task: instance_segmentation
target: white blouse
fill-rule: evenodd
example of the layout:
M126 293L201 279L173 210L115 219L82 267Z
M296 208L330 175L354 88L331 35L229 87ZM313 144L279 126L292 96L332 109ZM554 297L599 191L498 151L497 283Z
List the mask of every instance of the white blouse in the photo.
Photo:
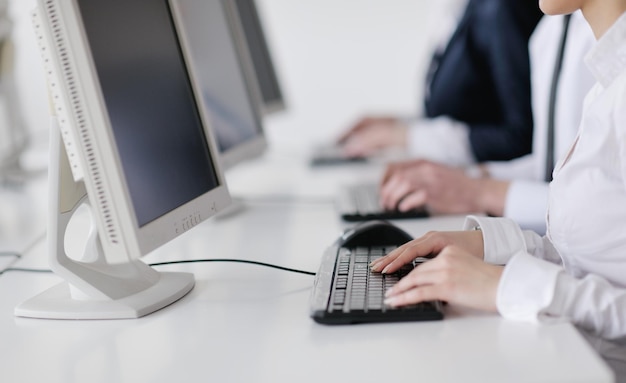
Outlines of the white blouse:
M530 39L529 48L531 71L531 98L534 124L532 153L511 161L486 162L488 170L493 178L512 181L509 187L505 203L504 216L512 219L519 223L522 228L534 230L542 234L546 231L545 218L546 208L548 204L548 183L543 183L546 153L547 125L550 90L558 48L561 40L563 21L563 16L544 16L537 25ZM580 122L583 99L595 81L582 59L596 42L589 26L583 17L581 12L577 10L572 16L569 27L568 35L558 87L555 123L555 156L564 155L576 135ZM475 162L469 140L469 127L465 124L443 116L429 120L406 121L412 127L409 131L409 151L412 155L430 159L448 165L466 167Z
M626 344L626 12L602 37L586 58L587 63L597 82L585 100L581 124L576 140L565 156L557 163L550 189L547 226L547 235L543 238L533 232L521 230L517 224L507 218L468 217L466 226L481 225L485 243L485 261L496 264L506 264L498 289L496 303L498 310L504 317L527 321L569 320L581 328L606 340ZM617 359L626 360L626 349L622 348Z
M524 229L533 230L543 235L546 231L545 217L548 204L548 183L544 182L546 157L549 101L553 74L563 27L563 16L544 16L537 26L531 37L529 46L531 70L531 96L534 125L532 154L510 161L486 163L488 170L492 177L511 181L506 198L503 216L513 219ZM571 16L568 34L557 91L555 117L555 160L565 155L577 134L581 119L581 112L584 98L596 81L584 61L584 57L596 43L595 36L579 10Z

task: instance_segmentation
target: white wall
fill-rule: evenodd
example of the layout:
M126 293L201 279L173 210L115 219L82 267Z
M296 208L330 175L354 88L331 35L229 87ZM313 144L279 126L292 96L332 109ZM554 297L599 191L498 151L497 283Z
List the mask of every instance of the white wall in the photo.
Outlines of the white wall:
M455 0L257 0L288 104L287 111L266 118L266 128L271 140L278 144L284 141L294 145L333 138L365 112L415 114L421 104L420 95L426 65L428 64L434 41L433 34Z

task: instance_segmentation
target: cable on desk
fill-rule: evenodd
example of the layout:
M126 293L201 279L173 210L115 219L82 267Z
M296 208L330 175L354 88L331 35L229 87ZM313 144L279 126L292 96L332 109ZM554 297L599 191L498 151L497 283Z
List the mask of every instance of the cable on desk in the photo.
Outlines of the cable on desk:
M5 272L18 271L24 272L43 273L52 273L52 270L48 269L41 269L21 268L15 268L11 267L3 270L0 270L0 275L4 274Z
M150 266L155 266L179 264L190 263L217 262L223 262L244 263L268 267L290 272L291 272L314 276L316 273L308 271L295 269L262 262L249 260L233 259L197 259L193 260L185 260L161 262L147 264ZM0 275L6 272L16 271L42 273L51 273L53 270L44 269L16 268L8 268L0 271Z
M256 265L268 267L291 272L314 276L316 273L308 271L290 268L285 267L267 263L257 261L237 259L197 259L193 260L184 260L164 262L154 263L147 264L150 266L156 266L176 264L192 263L213 262L224 262L243 263Z
M17 262L26 254L32 250L40 241L46 237L46 231L37 237L24 249L22 253L14 252L0 252L0 256L15 256L15 259L9 263L8 267L3 270L0 270L0 275L7 271L30 271L30 269L13 268L9 266L11 266ZM41 271L34 271L37 272L43 272ZM47 272L52 272L50 271L44 271Z
M19 258L23 257L22 256L20 253L11 251L1 251L0 254L0 256L13 256Z
M32 250L40 241L46 238L47 232L48 231L45 231L38 236L23 250L21 254L26 254Z
M16 251L0 251L0 257L7 256L13 256L17 258L22 258L24 254L26 254L32 250L36 244L46 237L46 233L44 232L38 236L30 243L26 247L21 253Z

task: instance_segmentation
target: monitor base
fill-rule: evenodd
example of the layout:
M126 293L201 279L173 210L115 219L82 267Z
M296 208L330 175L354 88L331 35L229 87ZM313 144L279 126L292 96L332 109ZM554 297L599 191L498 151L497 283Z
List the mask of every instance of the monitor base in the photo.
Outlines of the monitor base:
M65 282L56 285L36 296L24 302L15 308L15 316L45 319L75 319L80 320L85 319L89 320L108 319L128 319L141 317L156 311L173 303L183 297L193 288L195 283L193 274L176 272L159 272L159 281L147 289L121 299L101 300L86 300L72 298L69 284Z

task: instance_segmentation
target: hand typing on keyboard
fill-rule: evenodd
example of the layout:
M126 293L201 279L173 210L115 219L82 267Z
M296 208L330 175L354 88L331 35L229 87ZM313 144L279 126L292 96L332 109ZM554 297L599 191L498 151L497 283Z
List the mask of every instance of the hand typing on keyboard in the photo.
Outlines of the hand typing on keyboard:
M483 240L481 231L464 231L460 232L433 232L409 242L370 264L371 270L383 273L392 273L416 258L436 254L435 258L418 266L404 277L385 294L385 304L396 307L426 301L438 300L488 311L496 312L496 293L503 267L491 265L483 262Z

